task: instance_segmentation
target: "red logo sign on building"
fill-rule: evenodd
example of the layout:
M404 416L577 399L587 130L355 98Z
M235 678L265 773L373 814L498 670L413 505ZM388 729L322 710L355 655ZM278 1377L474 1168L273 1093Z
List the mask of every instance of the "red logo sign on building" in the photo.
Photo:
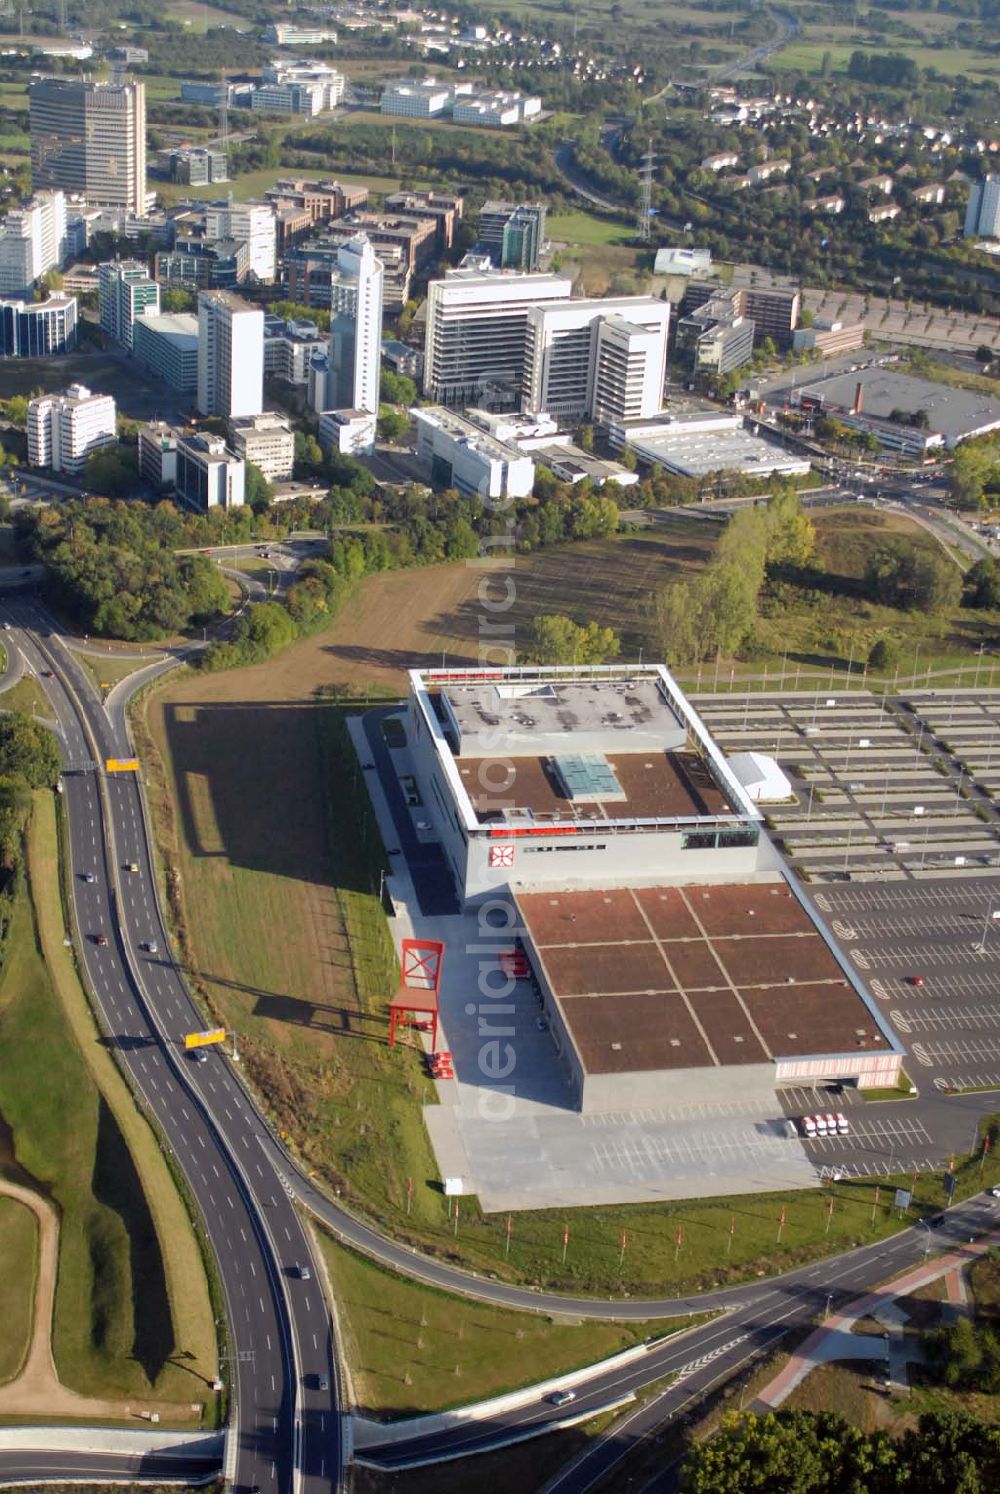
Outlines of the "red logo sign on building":
M491 868L512 868L515 863L515 847L511 845L496 845L490 847L488 863Z

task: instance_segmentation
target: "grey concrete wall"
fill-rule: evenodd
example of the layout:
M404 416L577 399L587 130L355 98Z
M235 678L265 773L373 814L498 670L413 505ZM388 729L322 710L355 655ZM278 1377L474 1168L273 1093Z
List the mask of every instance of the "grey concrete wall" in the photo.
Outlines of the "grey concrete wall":
M726 1104L738 1098L741 1103L775 1103L775 1069L771 1063L750 1065L691 1068L587 1075L583 1087L581 1110L585 1113L632 1111L687 1104Z

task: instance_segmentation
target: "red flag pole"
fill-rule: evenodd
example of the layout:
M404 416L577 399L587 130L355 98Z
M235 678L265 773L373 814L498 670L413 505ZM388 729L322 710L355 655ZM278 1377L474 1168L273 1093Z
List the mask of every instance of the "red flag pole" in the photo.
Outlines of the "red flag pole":
M509 1258L509 1252L512 1229L512 1218L508 1213L506 1227L505 1252L505 1259Z
M620 1241L620 1256L619 1265L620 1271L623 1267L623 1264L627 1241L627 1231L623 1229L621 1232Z
M410 1175L407 1180L406 1207L406 1212L408 1216L410 1215L413 1192L413 1179Z
M786 1220L786 1209L783 1205L779 1218L777 1236L777 1243L780 1243Z
M563 1235L562 1263L564 1266L566 1262L569 1236L568 1226L564 1226Z
M457 1238L458 1229L459 1211L459 1203L457 1197L454 1202L453 1210L454 1222L454 1234Z
M828 1199L827 1212L827 1218L825 1234L828 1235L829 1233L834 1204L834 1200L832 1196Z
M676 1231L675 1240L675 1263L677 1262L681 1245L683 1241L683 1231L682 1227L678 1227Z
M878 1206L880 1197L880 1186L876 1184L871 1219L872 1226L874 1226L876 1217L876 1210Z
M729 1224L727 1251L727 1256L731 1253L732 1243L735 1230L735 1216L731 1214Z

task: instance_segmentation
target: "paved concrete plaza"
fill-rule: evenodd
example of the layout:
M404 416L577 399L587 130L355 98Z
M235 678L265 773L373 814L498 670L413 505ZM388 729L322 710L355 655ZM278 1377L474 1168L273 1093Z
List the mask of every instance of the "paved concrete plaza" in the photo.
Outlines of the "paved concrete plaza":
M1000 823L989 793L1000 777L1000 691L987 689L949 692L912 692L889 698L867 691L827 691L698 695L692 700L726 755L752 750L776 757L793 788L794 800L764 807L775 836L794 867L813 881L920 879L945 875L974 876L993 866L1000 872Z
M451 1051L456 1079L438 1083L439 1104L425 1108L425 1120L443 1177L459 1177L487 1211L648 1201L815 1186L817 1175L798 1138L790 1134L778 1097L728 1105L671 1105L669 1078L664 1083L662 1108L631 1113L580 1114L550 1033L539 1025L540 1007L529 983L518 980L512 992L497 999L480 994L483 983L497 990L496 934L485 938L475 915L415 921L417 935L444 939L447 945L440 996L441 1035L438 1046Z

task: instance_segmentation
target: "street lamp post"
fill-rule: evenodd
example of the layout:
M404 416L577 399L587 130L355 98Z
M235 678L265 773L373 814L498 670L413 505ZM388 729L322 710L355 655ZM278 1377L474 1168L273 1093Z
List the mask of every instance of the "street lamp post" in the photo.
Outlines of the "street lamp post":
M924 1258L926 1259L930 1252L931 1246L931 1229L927 1221L922 1218L918 1218L917 1223L923 1227L927 1232L924 1251Z
M1000 918L1000 908L994 908L992 897L988 904L986 916L985 916L981 938L979 943L976 947L977 952L984 954L986 951L986 939L991 921Z

